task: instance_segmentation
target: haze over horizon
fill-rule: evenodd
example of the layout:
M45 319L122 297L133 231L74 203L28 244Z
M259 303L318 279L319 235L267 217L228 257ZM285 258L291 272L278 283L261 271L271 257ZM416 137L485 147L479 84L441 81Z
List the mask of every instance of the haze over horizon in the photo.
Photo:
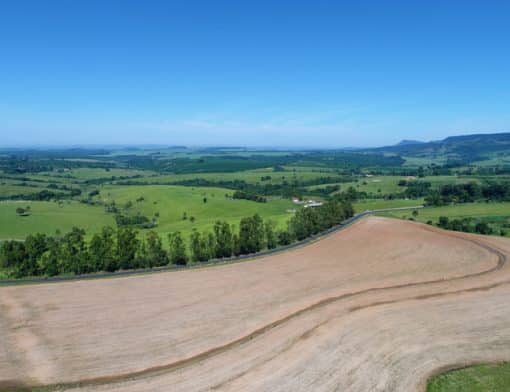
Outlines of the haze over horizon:
M1 50L0 73L0 147L50 145L54 146L128 144L323 147L368 147L394 144L404 139L427 141L463 134L510 132L510 50L510 3L503 1L471 2L467 1L431 2L377 1L344 2L322 1L259 1L255 3L188 1L86 1L26 1L4 3L0 17Z

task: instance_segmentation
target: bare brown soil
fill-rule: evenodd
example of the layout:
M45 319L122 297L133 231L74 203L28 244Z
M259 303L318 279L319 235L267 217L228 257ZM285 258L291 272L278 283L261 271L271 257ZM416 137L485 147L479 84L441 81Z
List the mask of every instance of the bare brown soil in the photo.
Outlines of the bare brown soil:
M507 305L510 292L510 267L505 260L510 251L510 240L440 231L421 224L372 217L305 247L244 263L194 270L124 278L0 288L0 385L49 385L63 389L134 391L190 391L203 390L310 391L410 391L423 389L427 378L438 370L474 362L510 359L510 309Z

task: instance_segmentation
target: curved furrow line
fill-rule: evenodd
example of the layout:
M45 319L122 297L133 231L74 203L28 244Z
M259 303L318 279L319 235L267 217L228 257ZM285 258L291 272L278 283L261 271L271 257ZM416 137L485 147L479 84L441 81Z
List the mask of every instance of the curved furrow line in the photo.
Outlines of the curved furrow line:
M488 285L457 290L413 296L393 300L377 301L367 304L358 306L354 306L347 308L343 316L364 310L380 306L423 300L453 296L467 293L487 291L496 288L510 284L510 279ZM283 352L290 350L301 341L308 338L315 331L337 317L332 317L329 319L325 320L300 334L299 336L294 339L281 350L273 356L273 358L279 355ZM216 390L249 373L250 370L246 370L211 388L211 390ZM465 367L472 366L472 364L466 366L464 362L462 365L456 364L452 364L441 368L435 373L433 375L441 374L447 371L459 369ZM262 363L270 362L267 360Z
M458 281L482 276L502 269L507 260L507 255L495 247L478 240L445 232L444 235L448 235L464 241L472 243L497 256L497 262L494 267L479 272L448 278L437 279L419 282L413 282L390 286L376 287L326 298L263 326L243 336L223 345L214 347L208 350L184 359L170 363L156 366L137 371L106 376L96 377L63 383L40 385L30 385L30 387L43 387L46 391L112 384L170 372L187 367L225 352L252 340L281 325L304 314L326 306L335 302L362 295L414 287L419 287L441 283ZM510 279L488 285L469 288L456 291L447 291L404 298L396 300L382 301L348 309L348 313L350 313L371 307L412 300L421 300L450 295L457 295L467 292L487 290L510 283ZM429 228L423 227L428 230L435 231Z

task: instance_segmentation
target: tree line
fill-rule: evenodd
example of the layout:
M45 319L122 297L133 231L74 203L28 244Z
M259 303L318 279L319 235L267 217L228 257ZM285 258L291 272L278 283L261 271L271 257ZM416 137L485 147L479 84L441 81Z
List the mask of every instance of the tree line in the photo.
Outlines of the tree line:
M450 219L445 216L440 216L436 225L441 228L449 230L465 232L482 234L486 235L493 234L494 230L490 227L488 223L483 221L476 221L472 218L469 217L460 219Z
M104 271L111 272L123 270L164 266L169 264L184 265L190 262L204 262L210 260L255 253L265 249L272 249L299 241L339 224L354 214L351 202L344 200L331 200L316 208L300 208L289 221L287 229L277 229L273 221L263 219L258 215L242 218L237 228L225 221L216 221L212 231L200 232L193 230L187 243L180 232L175 232L168 235L168 246L164 247L162 237L155 230L147 231L142 237L134 227L120 226L116 229L106 225L87 242L85 230L75 227L65 234L47 235L39 233L27 236L25 241L7 240L0 247L0 266L10 277L17 278L32 276L50 276L72 274L83 274Z
M398 187L405 187L404 191L390 194L360 192L354 189L347 189L345 193L349 194L351 200L370 198L398 199L403 198L417 199L424 196L426 206L440 206L455 203L465 203L479 201L510 201L510 182L502 181L497 181L482 183L473 182L458 184L445 184L440 186L436 189L433 188L431 182L420 180L403 180L398 181Z
M166 185L176 185L192 187L216 187L239 191L252 195L291 197L310 193L307 186L322 185L336 183L344 183L358 181L357 177L348 175L328 176L320 177L304 180L300 180L292 176L292 172L284 172L289 173L288 178L282 175L281 182L267 183L249 183L244 180L239 179L231 180L211 180L197 177L197 178L174 181L152 181L148 182L131 180L127 181L117 182L117 185L145 185L149 184ZM340 189L336 188L327 193Z
M0 200L16 200L39 201L44 201L61 200L70 198L81 195L81 190L74 188L69 192L57 192L45 189L38 192L32 193L23 193L14 195L4 196L0 196Z
M439 206L454 203L463 203L479 201L510 201L510 182L497 182L484 184L480 184L473 182L465 184L447 184L440 187L436 190L431 190L424 200L427 205Z
M266 203L267 201L268 200L264 197L256 194L238 190L233 193L232 198L235 199L241 199L253 201L261 203Z

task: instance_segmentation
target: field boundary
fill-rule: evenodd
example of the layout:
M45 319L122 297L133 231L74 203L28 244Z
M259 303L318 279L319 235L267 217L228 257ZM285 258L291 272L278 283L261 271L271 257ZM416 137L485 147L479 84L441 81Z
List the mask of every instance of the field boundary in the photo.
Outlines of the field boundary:
M22 285L48 283L112 278L151 274L155 273L190 270L208 267L232 264L259 259L271 255L302 247L315 242L322 238L343 230L347 228L364 217L381 212L405 210L412 210L424 208L423 204L418 206L402 207L368 210L358 213L345 220L340 224L300 241L284 246L251 254L236 256L220 259L215 259L208 261L190 265L169 265L161 267L138 269L110 272L103 272L95 274L84 274L80 275L17 279L4 279L0 280L0 286Z

